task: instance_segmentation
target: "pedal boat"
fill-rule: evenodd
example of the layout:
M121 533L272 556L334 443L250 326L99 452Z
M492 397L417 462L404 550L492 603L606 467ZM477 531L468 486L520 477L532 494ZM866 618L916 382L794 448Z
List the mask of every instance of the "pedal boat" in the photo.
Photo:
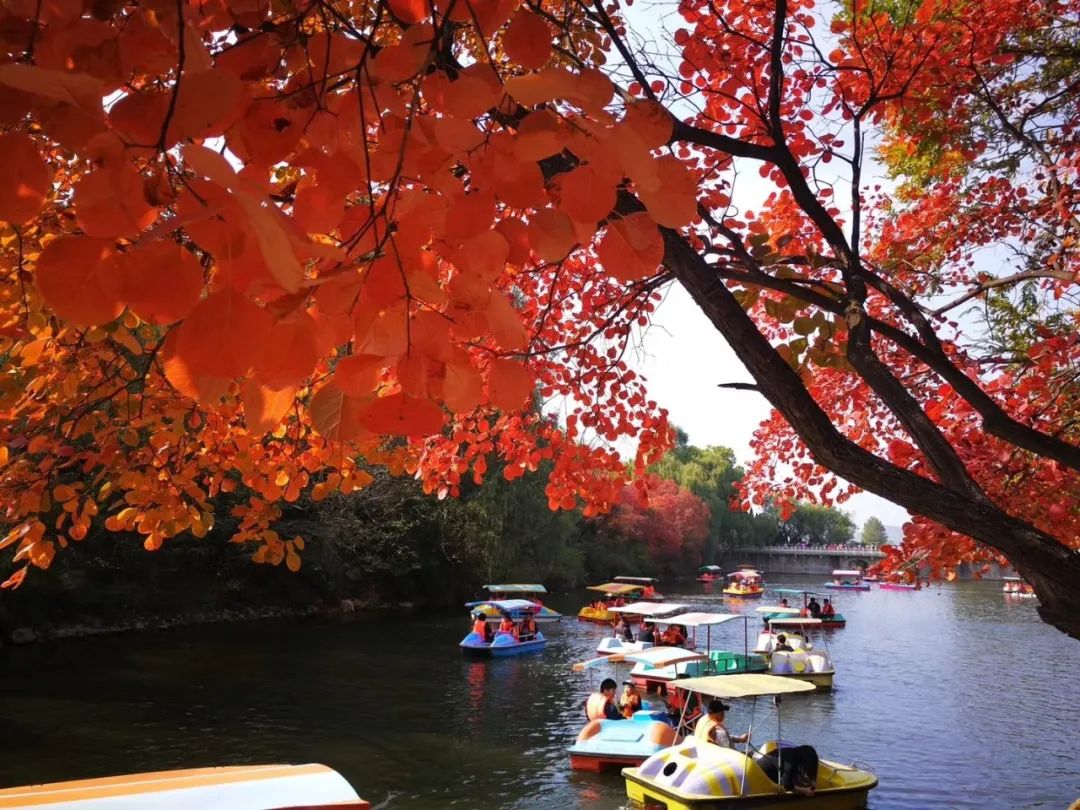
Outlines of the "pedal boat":
M613 604L617 598L632 601L643 601L642 596L645 586L637 584L613 582L592 586L587 586L587 590L602 594L603 609L590 604L582 607L577 617L581 621L610 624L618 618L618 614L612 612L611 608L618 605Z
M691 631L686 643L692 653L699 648L698 631L705 627L704 652L698 652L694 657L683 657L669 661L661 658L637 660L630 674L633 683L647 689L664 691L666 684L680 678L752 672L763 672L767 670L767 660L759 654L751 654L748 648L748 617L738 614L728 614L701 612L691 612L655 619L656 624L681 625ZM744 623L744 649L742 653L725 650L714 650L711 645L711 627L741 618ZM683 648L664 647L660 649L679 650Z
M803 610L781 606L766 606L757 607L757 612L765 614L763 618L767 619L770 612L774 613L776 618L781 618L786 615L809 615L808 608L809 598L818 594L814 592L797 589L779 588L775 592L784 596L792 595L797 597L801 596L803 600ZM841 613L835 613L830 617L820 617L822 629L838 629L846 626L846 619Z
M730 581L723 591L726 596L743 599L760 598L764 595L764 586L763 579L760 573L753 569L743 569L732 572L726 576Z
M542 650L546 644L546 639L539 629L531 639L519 640L514 634L500 631L496 632L491 642L487 642L484 637L475 632L471 632L460 642L459 647L467 654L489 657L505 657ZM493 607L501 617L507 617L516 622L534 614L536 609L532 601L520 599L510 600L490 600L479 605Z
M0 808L37 808L41 810L141 810L152 807L156 810L264 810L268 808L302 808L336 810L369 810L370 804L360 798L344 777L329 767L319 764L278 764L217 767L144 773L0 789Z
M561 620L562 614L544 606L538 598L529 598L548 593L542 584L489 584L482 587L489 592L489 599L494 600L521 598L529 599L536 604L537 610L533 617L537 624L556 622ZM486 607L486 601L468 602L465 606L474 610L479 609L487 616L489 621L499 622L502 618L495 609Z
M917 583L915 584L895 582L878 582L877 586L878 590L893 591L914 591L921 590L921 586Z
M602 719L589 721L580 732L574 745L568 749L572 769L595 772L641 764L652 755L681 741L666 712L651 710L636 711L628 720L614 720Z
M859 570L849 569L839 569L832 572L833 582L825 583L824 588L838 590L848 590L867 591L871 590L871 584L863 579L863 572Z
M610 612L616 614L616 618L621 615L626 617L628 622L632 624L637 620L659 617L669 613L674 613L685 609L688 605L671 603L637 602L628 605L610 608ZM655 646L653 642L645 642L641 641L627 642L614 637L609 637L602 640L598 646L596 652L601 655L632 652L637 652Z
M869 792L879 783L874 773L828 760L819 759L815 791L812 796L789 792L771 775L781 771L784 753L790 746L771 739L758 749L752 745L754 726L752 709L749 732L750 738L742 751L703 742L692 738L649 757L640 766L622 769L628 796L636 805L667 810L718 810L734 807L774 810L791 807L843 810L865 807ZM813 690L809 684L767 675L741 674L731 676L688 679L677 683L676 688L689 694L684 706L691 706L694 694L699 704L710 698L754 698L755 708L758 697L775 696L777 707L777 739L782 739L780 733L780 696Z
M1003 577L1003 594L1008 597L1015 598L1033 598L1037 597L1031 585L1019 577Z
M714 565L707 565L699 567L696 581L704 583L710 583L723 579L723 570L720 566Z
M767 670L769 674L809 683L822 690L831 690L836 670L827 649L827 643L823 641L825 650L817 650L809 638L811 630L820 628L821 620L807 617L783 617L767 620L767 630L759 635L754 652L764 656L769 664ZM777 635L784 634L793 651L776 651Z
M651 577L621 576L617 576L613 578L613 582L621 584L640 585L642 589L642 595L638 598L642 601L650 601L657 602L662 601L666 598L655 590L659 580Z

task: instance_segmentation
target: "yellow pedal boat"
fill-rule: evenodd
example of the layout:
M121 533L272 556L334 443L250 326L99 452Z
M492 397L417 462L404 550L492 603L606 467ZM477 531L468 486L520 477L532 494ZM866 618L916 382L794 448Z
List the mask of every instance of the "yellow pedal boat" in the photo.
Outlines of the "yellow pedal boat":
M629 799L651 810L720 810L734 806L763 810L792 807L837 810L865 807L869 792L878 784L877 777L868 771L817 757L816 752L808 746L796 746L771 740L757 749L748 741L743 751L691 738L682 743L656 753L637 767L622 770ZM737 674L685 679L674 684L701 702L708 698L731 698L776 696L779 729L779 695L814 691L811 684L768 675ZM795 762L816 764L816 778L812 791L796 792L789 780ZM753 722L748 732L753 737ZM688 697L686 706L694 702Z

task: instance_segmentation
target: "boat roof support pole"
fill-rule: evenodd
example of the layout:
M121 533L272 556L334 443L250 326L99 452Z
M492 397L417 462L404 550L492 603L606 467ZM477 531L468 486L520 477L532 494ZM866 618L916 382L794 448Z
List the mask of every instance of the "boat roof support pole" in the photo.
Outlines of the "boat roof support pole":
M782 738L781 715L781 704L782 700L780 695L774 695L774 702L777 712L777 763L778 785L778 792L784 792L783 780L782 757Z
M750 756L751 741L754 724L754 719L757 700L757 696L755 696L752 703L751 712L751 716L748 728L744 751L744 757L749 758ZM745 795L745 788L746 774L749 769L745 763L744 764L740 786L740 796Z

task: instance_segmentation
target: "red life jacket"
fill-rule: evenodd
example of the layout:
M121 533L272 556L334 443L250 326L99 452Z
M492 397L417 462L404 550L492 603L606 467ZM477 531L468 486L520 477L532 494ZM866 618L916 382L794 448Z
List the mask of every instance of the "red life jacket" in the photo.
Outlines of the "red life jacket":
M473 628L473 632L483 637L487 636L486 635L486 622L484 618L474 620Z

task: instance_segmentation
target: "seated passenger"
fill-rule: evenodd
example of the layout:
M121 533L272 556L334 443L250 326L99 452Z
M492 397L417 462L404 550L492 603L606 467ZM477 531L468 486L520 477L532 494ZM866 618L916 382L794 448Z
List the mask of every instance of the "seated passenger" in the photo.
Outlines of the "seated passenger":
M825 598L821 607L820 616L823 619L835 617L835 611L833 606L828 598Z
M774 652L794 652L794 648L787 642L787 638L785 634L778 634L776 641L776 645L774 648Z
M654 626L643 619L639 627L638 640L642 642L654 643Z
M505 616L502 620L498 628L499 632L507 633L517 638L517 629L515 624L510 617Z
M600 691L589 696L586 703L586 716L589 721L600 719L618 720L625 719L615 703L614 698L617 687L615 680L606 677L600 684Z
M614 637L624 642L633 643L634 639L633 633L629 625L626 620L625 616L620 615L614 626Z
M491 629L484 615L481 611L476 611L473 615L474 620L473 624L472 631L477 634L483 639L485 643L490 643L492 636Z
M731 708L718 699L711 699L708 705L707 713L698 720L694 730L694 737L700 741L709 742L723 747L732 748L732 742L746 742L749 734L737 735L731 735L724 724L726 712Z
M811 597L807 605L807 607L810 617L819 619L821 611L821 605L817 602L815 597Z
M642 597L646 599L656 596L656 590L651 584L647 584L644 588L642 592Z
M625 719L630 719L635 712L642 710L642 702L640 697L634 690L632 682L628 680L624 682L624 690L620 700L619 706Z
M782 598L780 604L780 606L785 607L789 607L789 603L787 598Z
M517 633L519 641L526 641L534 639L537 632L537 628L535 620L531 615L527 615L520 623Z

